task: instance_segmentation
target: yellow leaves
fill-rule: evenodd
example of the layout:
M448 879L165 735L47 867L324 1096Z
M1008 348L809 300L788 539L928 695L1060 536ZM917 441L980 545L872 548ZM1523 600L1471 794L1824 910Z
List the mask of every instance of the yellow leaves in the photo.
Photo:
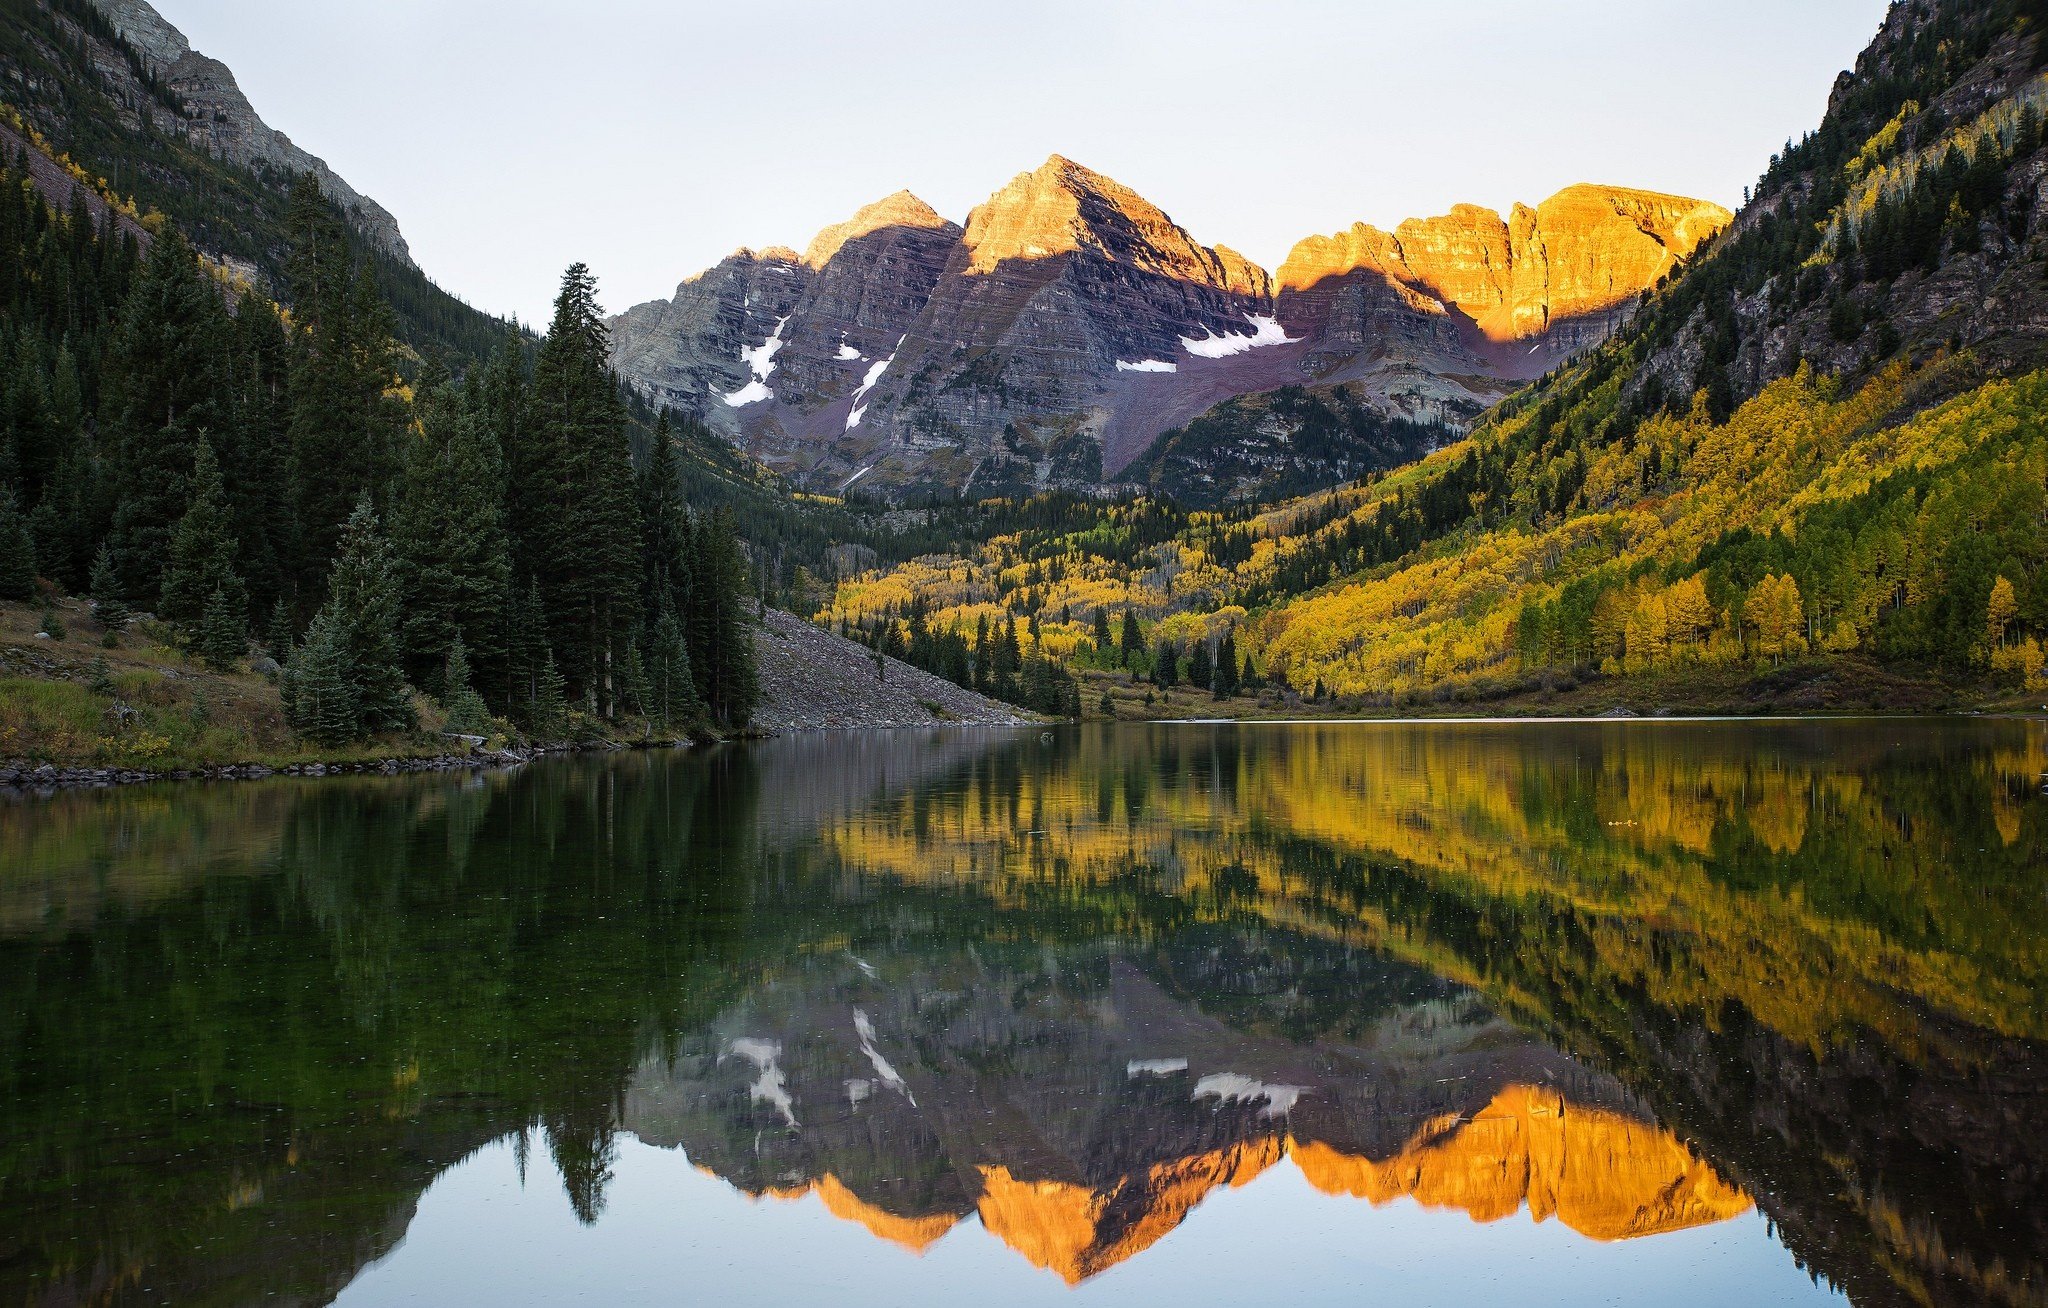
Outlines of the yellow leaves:
M1751 631L1755 648L1760 655L1773 658L1806 652L1807 644L1803 633L1804 615L1801 597L1795 579L1768 573L1753 589L1743 605L1744 619Z
M1702 639L1717 621L1718 616L1706 593L1703 576L1696 575L1676 583L1665 595L1668 631L1675 642L1686 644Z
M1988 598L1986 625L1986 645L1996 648L2004 644L2008 627L2018 613L2019 608L2014 589L2010 581L2001 574L1996 578Z
M2030 636L2013 643L1999 646L1992 651L1991 665L1994 672L2017 682L2030 691L2048 689L2048 658L2037 640Z

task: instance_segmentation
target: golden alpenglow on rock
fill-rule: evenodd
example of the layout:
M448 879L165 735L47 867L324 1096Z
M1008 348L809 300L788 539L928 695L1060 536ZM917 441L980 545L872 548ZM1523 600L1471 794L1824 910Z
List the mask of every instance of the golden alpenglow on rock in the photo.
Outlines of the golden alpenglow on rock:
M944 229L951 225L921 199L906 190L901 190L862 208L845 222L822 229L808 245L801 261L811 269L822 269L850 242L891 228Z
M1124 185L1064 157L1055 154L1035 171L1020 174L970 214L963 240L971 273L991 273L1012 260L1037 260L1085 250L1145 272L1250 297L1270 295L1270 277L1231 250L1204 248L1154 204Z
M1362 275L1428 298L1442 310L1454 309L1490 343L1529 341L1569 327L1576 347L1602 340L1624 312L1665 275L1733 221L1731 212L1710 202L1629 189L1580 184L1562 190L1533 209L1517 203L1506 220L1493 210L1461 204L1442 217L1404 220L1391 234L1362 223L1334 236L1315 236L1298 243L1276 275L1283 312L1317 320L1329 317L1341 283Z

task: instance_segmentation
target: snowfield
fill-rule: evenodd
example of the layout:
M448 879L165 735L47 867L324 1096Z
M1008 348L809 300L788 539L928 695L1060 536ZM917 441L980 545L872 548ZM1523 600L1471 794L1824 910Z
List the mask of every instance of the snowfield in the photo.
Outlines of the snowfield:
M1276 319L1270 316L1246 314L1246 319L1253 329L1250 333L1229 333L1201 338L1181 338L1181 344L1190 354L1200 358L1219 359L1244 353L1254 349L1298 342L1301 338L1289 337Z

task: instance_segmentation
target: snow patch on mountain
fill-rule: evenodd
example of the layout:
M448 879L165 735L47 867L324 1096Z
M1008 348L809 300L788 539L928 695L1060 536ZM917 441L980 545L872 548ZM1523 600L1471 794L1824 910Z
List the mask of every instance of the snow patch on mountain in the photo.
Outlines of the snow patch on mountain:
M777 321L774 331L761 345L741 350L741 360L752 374L752 380L740 388L723 396L724 403L736 408L774 398L767 384L776 369L775 356L784 346L783 334L790 319L786 315Z
M1245 314L1245 318L1254 330L1248 333L1211 334L1202 338L1181 338L1181 344L1190 354L1200 358L1219 359L1244 353L1259 348L1296 343L1301 339L1288 336L1276 318L1268 315Z
M866 413L866 407L861 401L879 381L893 363L905 337L900 339L888 357L871 365L852 398L852 407L845 429L850 432L859 426Z

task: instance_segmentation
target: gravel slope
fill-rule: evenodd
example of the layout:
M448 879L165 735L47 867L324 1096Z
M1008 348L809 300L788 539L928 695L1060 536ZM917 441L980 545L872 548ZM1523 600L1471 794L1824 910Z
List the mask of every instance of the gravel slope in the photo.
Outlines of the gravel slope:
M879 678L874 652L785 612L770 609L755 638L762 700L753 717L754 728L771 733L831 729L894 728L955 724L993 726L1027 726L1036 721L1022 712L891 659L885 659Z

